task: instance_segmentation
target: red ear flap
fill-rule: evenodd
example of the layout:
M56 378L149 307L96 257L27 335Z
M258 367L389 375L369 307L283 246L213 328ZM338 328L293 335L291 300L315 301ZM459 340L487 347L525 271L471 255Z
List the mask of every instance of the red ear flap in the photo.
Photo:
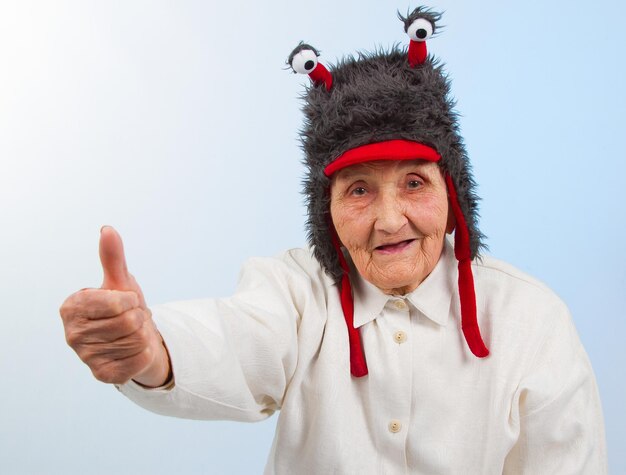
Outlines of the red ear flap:
M457 225L455 231L455 256L458 261L458 283L461 311L462 329L467 343L472 353L478 357L485 357L489 355L489 351L483 342L477 320L476 300L473 276L471 266L471 255L468 228L457 198L457 194L451 177L447 174L445 176L452 208Z

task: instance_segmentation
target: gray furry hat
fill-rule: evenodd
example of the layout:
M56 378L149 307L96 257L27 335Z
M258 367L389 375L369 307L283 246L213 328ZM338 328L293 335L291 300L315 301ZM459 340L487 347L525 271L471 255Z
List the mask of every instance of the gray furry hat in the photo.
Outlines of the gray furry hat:
M468 159L460 133L453 100L449 96L449 83L438 61L427 55L425 41L435 33L441 15L423 7L419 7L406 17L399 16L411 40L408 49L399 47L346 57L328 71L318 60L318 50L301 42L289 56L288 63L295 72L308 74L313 82L304 95L305 122L302 137L307 173L304 183L308 209L308 236L316 258L339 286L343 310L349 332L352 374L359 377L368 373L358 330L353 327L353 304L348 269L330 215L330 179L333 173L347 166L366 161L386 159L394 160L421 159L437 162L447 182L451 208L456 219L455 240L455 255L459 263L459 293L461 302L462 326L469 348L476 356L485 357L488 353L477 326L475 296L470 264L483 246L483 236L478 228L477 197Z

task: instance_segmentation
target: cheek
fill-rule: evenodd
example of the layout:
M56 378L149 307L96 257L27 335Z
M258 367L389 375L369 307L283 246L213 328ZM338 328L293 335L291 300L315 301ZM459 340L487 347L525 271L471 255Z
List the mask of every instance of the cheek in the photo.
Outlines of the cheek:
M343 244L350 249L354 249L366 247L369 240L369 228L367 224L364 220L353 218L355 217L346 216L344 220L338 224L335 224L336 229L340 239Z
M416 204L406 211L414 225L426 233L431 232L436 232L445 231L449 226L449 209L447 197L443 198L438 195L434 195Z
M369 240L371 225L367 215L361 212L357 212L339 203L331 204L331 217L341 243L350 251L366 248Z

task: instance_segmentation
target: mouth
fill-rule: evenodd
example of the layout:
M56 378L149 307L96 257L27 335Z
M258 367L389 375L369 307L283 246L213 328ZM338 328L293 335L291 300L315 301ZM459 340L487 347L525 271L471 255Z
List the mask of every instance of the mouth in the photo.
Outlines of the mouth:
M377 246L374 250L380 253L385 254L392 254L401 252L407 249L416 239L408 239L396 243L392 243L379 246Z

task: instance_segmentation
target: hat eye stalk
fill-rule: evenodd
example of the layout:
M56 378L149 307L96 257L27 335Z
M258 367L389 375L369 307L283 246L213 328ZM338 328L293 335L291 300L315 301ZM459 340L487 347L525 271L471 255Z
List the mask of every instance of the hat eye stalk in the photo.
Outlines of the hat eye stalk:
M318 54L315 49L304 44L300 44L296 49L299 51L294 50L290 56L288 62L289 65L295 73L302 74L309 74L314 70L318 63Z
M406 32L412 41L423 42L430 38L432 36L434 29L434 25L430 21L425 18L419 18L414 21L410 25Z
M409 63L411 67L415 67L425 62L427 57L426 40L433 36L436 30L436 22L440 19L441 15L425 7L418 7L405 17L398 13L398 17L404 24L404 29L410 39L408 54Z
M295 73L304 74L308 74L315 85L324 84L329 91L332 85L332 76L328 70L318 61L319 52L313 47L307 44L301 42L291 53L288 58L287 63Z

